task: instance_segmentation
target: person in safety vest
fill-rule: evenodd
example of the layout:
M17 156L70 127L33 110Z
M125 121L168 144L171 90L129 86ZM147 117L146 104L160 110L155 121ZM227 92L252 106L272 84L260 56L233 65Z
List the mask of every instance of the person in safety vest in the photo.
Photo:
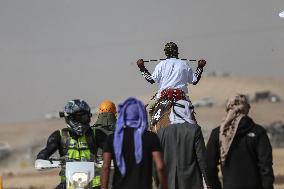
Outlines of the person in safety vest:
M101 130L104 132L108 135L113 133L115 129L116 119L116 108L115 104L111 101L107 100L103 100L105 101L102 101L99 107L99 112L97 120L93 126L93 127L97 127L95 128Z
M62 128L64 129L54 131L49 137L45 148L38 153L37 158L38 159L48 160L52 154L53 154L58 150L60 157L64 158L68 161L96 161L96 156L98 148L102 148L107 135L103 132L90 127L91 116L92 116L89 105L83 100L76 99L68 102L64 109L64 115L67 128ZM60 173L61 179L60 183L55 189L66 189L65 176L65 170L63 167ZM92 180L92 185L94 189L100 188L100 178L99 173L96 173L96 177Z

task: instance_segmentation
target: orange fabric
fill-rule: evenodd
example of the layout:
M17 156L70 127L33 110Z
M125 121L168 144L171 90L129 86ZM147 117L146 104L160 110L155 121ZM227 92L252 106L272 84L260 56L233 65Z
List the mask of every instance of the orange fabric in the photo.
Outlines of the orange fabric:
M115 115L116 111L116 107L115 105L112 101L106 100L102 102L99 107L99 113L110 112L114 113Z

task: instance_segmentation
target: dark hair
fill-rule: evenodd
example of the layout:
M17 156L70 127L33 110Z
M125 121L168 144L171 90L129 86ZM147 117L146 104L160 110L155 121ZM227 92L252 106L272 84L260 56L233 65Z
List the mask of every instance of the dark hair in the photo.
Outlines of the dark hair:
M170 43L166 43L165 48L164 47L165 54L167 58L178 58L178 46L173 42L168 42Z

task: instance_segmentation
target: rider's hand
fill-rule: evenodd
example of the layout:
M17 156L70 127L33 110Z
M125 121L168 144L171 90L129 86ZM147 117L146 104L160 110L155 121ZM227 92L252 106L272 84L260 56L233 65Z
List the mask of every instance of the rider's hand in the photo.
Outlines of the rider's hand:
M202 68L206 65L206 61L203 59L202 59L198 61L198 67L200 67Z
M136 63L137 63L137 65L139 68L144 67L144 63L143 59L139 59Z

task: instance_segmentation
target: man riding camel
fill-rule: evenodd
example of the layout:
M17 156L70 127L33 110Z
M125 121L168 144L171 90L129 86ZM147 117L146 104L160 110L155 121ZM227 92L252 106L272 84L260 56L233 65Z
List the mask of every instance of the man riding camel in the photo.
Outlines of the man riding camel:
M178 58L178 47L174 42L170 42L166 44L164 49L166 57L166 60L161 61L155 68L154 73L153 71L152 76L144 65L143 59L139 59L137 62L137 66L138 66L144 78L151 84L155 83L159 83L159 87L156 98L160 98L163 90L168 89L179 89L183 91L183 93L188 94L188 89L187 85L190 84L196 85L200 81L203 70L203 68L206 64L206 61L202 59L198 61L198 66L194 74L190 67L185 61Z
M169 121L167 117L162 125L161 122L158 127L157 124L161 119L164 115L168 115L170 111L171 102L175 102L182 99L185 100L190 101L187 95L188 91L188 84L196 85L200 81L203 70L203 68L206 64L206 61L202 59L198 61L198 65L195 74L187 63L183 60L179 59L178 54L178 47L174 42L170 42L165 45L164 51L167 59L161 61L155 68L154 72L151 75L145 66L142 58L137 61L137 66L138 66L143 77L151 84L158 83L159 85L158 91L156 96L156 100L154 104L150 105L149 111L151 118L152 126L156 125L155 126L155 130L161 126L166 125ZM165 103L169 101L170 103Z

